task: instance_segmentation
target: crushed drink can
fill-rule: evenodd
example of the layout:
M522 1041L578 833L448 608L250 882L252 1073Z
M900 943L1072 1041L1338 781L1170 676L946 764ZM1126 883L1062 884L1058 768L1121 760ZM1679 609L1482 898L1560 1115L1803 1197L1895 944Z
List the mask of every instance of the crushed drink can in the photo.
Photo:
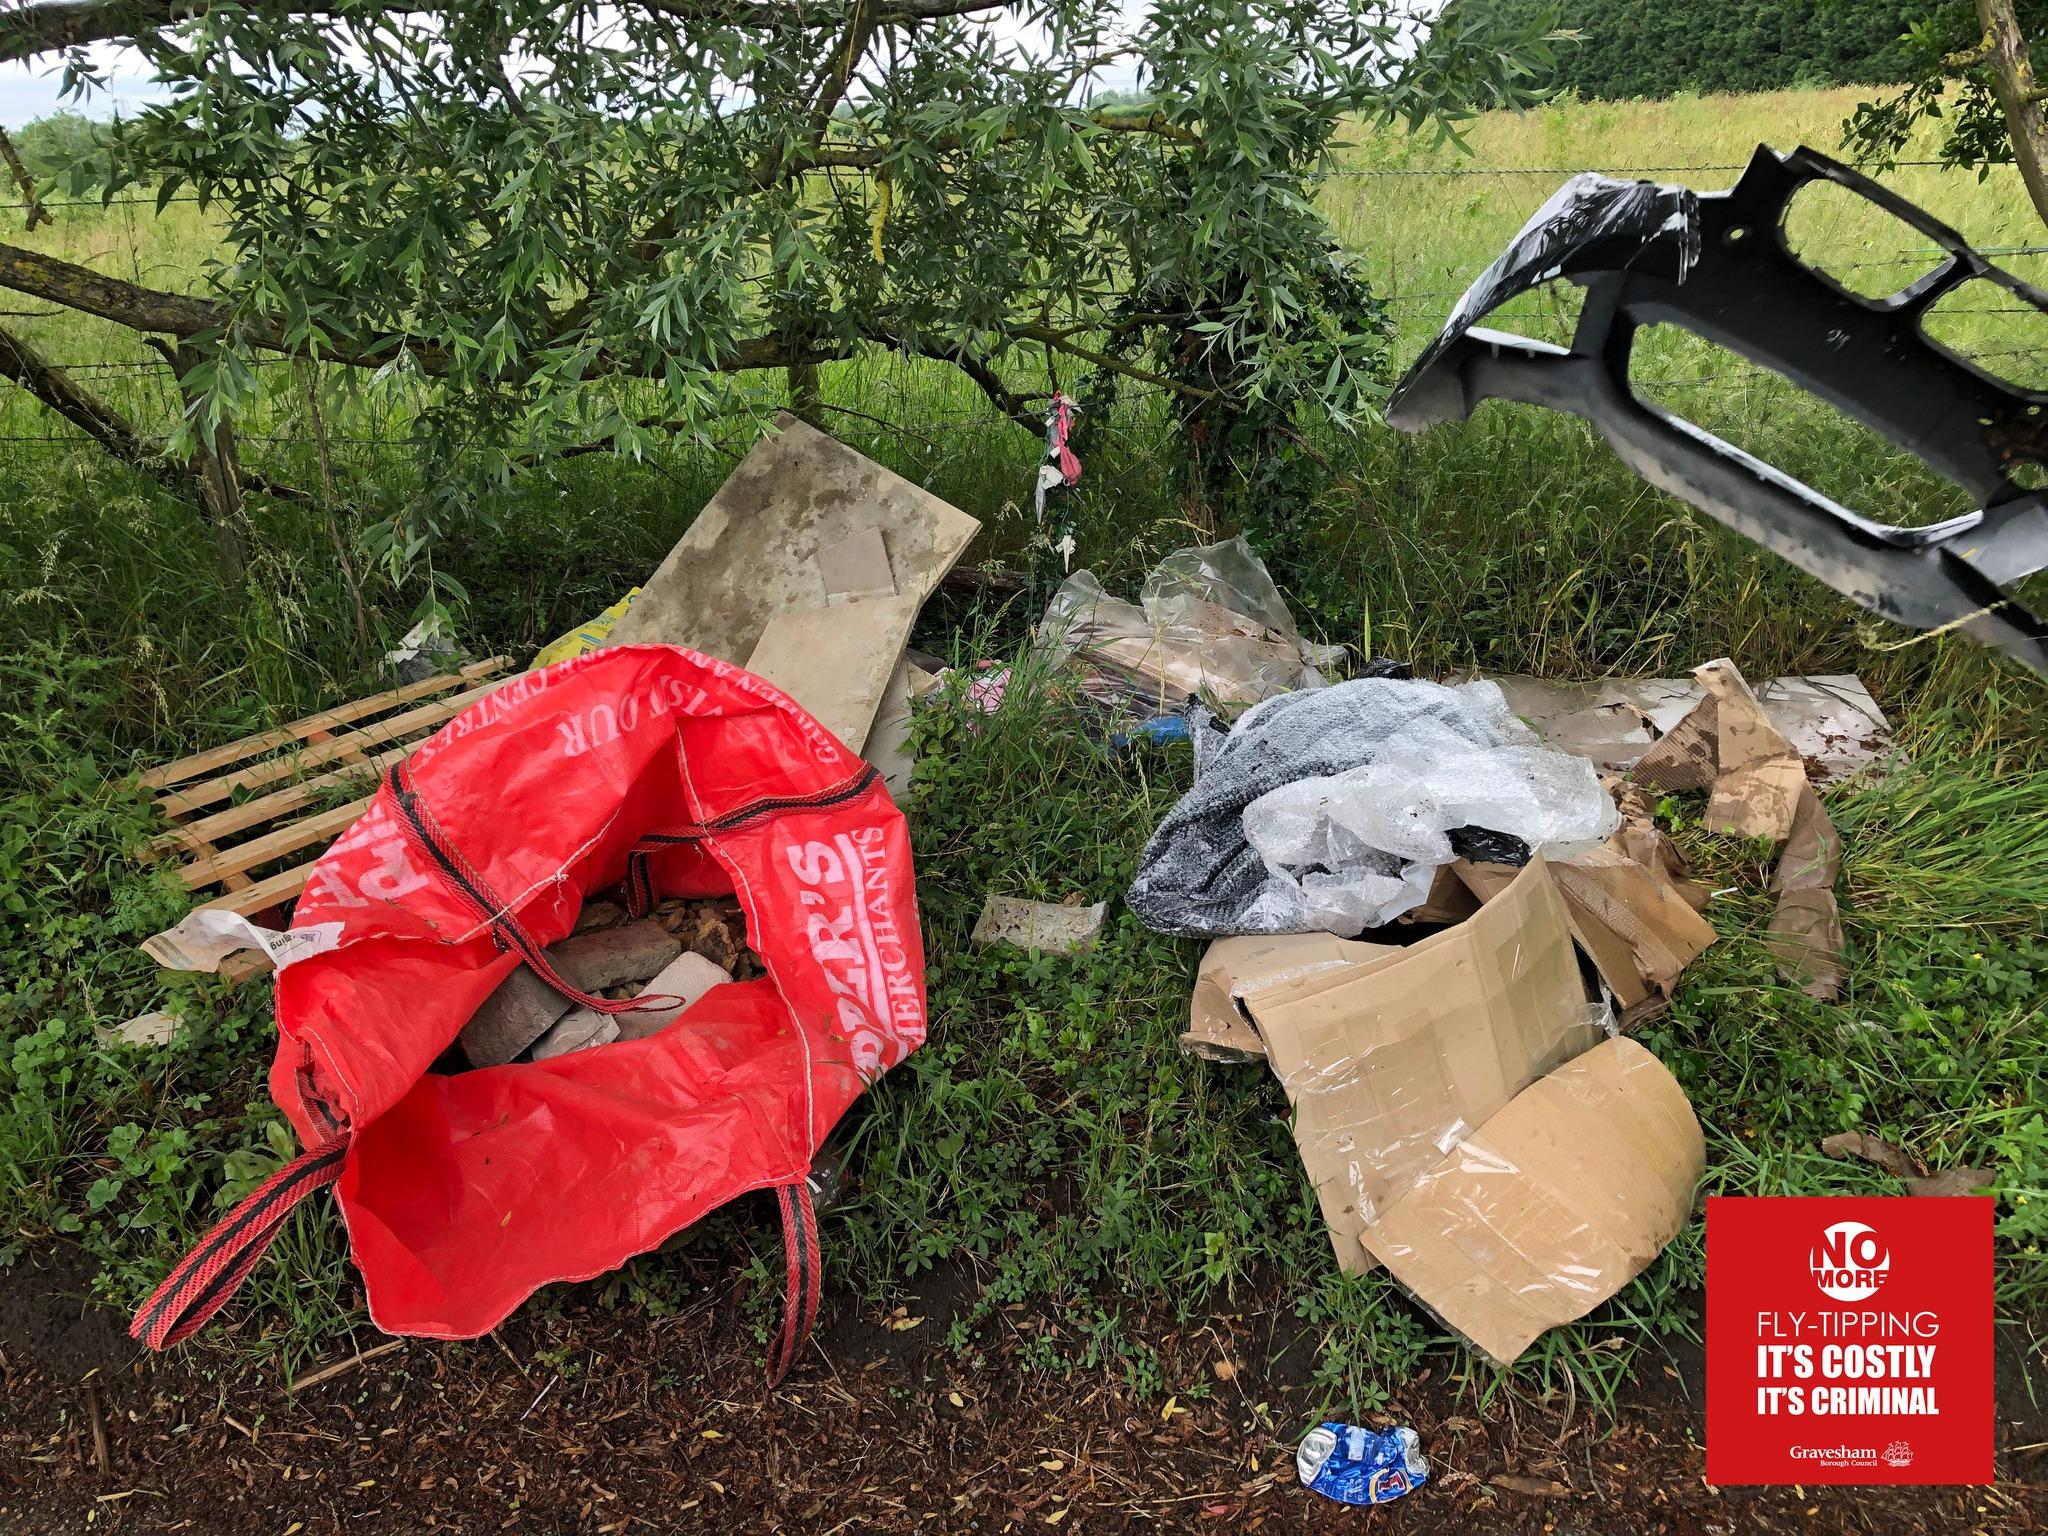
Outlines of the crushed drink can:
M1405 1495L1427 1480L1430 1468L1414 1430L1403 1426L1382 1432L1337 1422L1324 1422L1305 1436L1297 1453L1297 1471L1302 1486L1335 1501L1358 1506L1386 1503Z

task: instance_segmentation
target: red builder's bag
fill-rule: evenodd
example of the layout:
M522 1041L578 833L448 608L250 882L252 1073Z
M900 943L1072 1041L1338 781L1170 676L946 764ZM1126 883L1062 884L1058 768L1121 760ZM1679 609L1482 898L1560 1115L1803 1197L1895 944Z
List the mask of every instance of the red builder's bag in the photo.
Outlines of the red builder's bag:
M333 1183L376 1326L395 1334L464 1339L489 1331L541 1285L604 1274L746 1191L775 1188L785 1221L790 1301L770 1372L786 1370L815 1313L819 1265L806 1176L821 1140L864 1089L925 1037L924 970L906 825L876 773L783 693L741 669L678 647L622 645L521 676L466 710L388 773L366 814L319 859L293 917L294 953L275 983L279 1039L269 1087L309 1151L250 1195L184 1259L135 1318L133 1336L159 1349L196 1331L249 1272L299 1197ZM446 1075L431 1070L484 999L522 962L585 1005L616 1013L636 1005L581 995L549 966L541 950L569 934L587 895L622 883L637 911L661 897L736 894L767 976L715 987L660 1033L539 1061Z

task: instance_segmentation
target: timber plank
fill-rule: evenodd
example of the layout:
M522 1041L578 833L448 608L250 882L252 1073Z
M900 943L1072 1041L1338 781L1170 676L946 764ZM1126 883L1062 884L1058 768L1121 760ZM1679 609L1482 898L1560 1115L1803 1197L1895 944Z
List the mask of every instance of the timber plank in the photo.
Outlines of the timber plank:
M321 790L363 774L364 765L379 772L410 755L416 743L405 743L374 756L366 765L347 764L265 795L174 827L154 837L149 848L154 852L178 847L203 856L206 840L222 838L278 818L316 799Z
M497 689L502 680L492 680L447 699L421 706L332 739L200 783L177 789L157 799L158 807L171 819L229 798L236 790L257 787L284 779L305 768L366 755L365 749L386 746L446 722Z
M231 848L200 855L177 871L187 889L196 889L220 881L227 881L250 869L317 842L325 842L345 830L367 810L374 796L367 796L286 824Z
M391 708L490 677L511 664L506 656L496 656L465 666L455 673L441 674L367 698L346 703L281 727L248 736L144 772L137 779L142 788L156 789L174 785L303 740L325 740L337 729Z
M235 912L246 916L265 910L300 894L308 882L316 860L309 859L303 863L215 899L199 903L199 907Z

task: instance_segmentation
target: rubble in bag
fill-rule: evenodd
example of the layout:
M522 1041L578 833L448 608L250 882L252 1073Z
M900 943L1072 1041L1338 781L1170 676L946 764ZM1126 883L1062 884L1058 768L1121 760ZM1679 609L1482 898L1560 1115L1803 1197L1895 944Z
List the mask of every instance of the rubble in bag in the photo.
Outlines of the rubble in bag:
M1405 948L1349 942L1318 935L1219 941L1204 959L1184 1043L1196 1053L1243 1061L1264 1054L1293 1107L1293 1132L1341 1267L1358 1273L1381 1261L1424 1304L1493 1357L1510 1362L1544 1329L1579 1317L1638 1275L1684 1225L1704 1159L1704 1141L1682 1091L1653 1055L1609 1032L1606 1008L1587 992L1574 945L1575 923L1553 865L1538 855L1463 922Z
M521 1059L543 1060L620 1040L645 1038L665 1026L718 982L761 975L759 961L746 946L744 919L736 903L718 899L664 901L648 919L628 920L623 906L601 899L585 904L571 936L545 948L544 957L573 987L614 1001L645 996L663 1004L612 1015L579 1006L526 965L518 967L484 1000L458 1036L464 1057L474 1067L500 1066Z
M1709 792L1704 824L1711 830L1785 844L1772 883L1779 896L1767 941L1782 974L1818 1000L1834 999L1843 980L1843 936L1834 888L1841 862L1841 840L1808 777L1801 754L1774 727L1732 663L1722 657L1695 670L1704 690L1701 702L1640 758L1631 773L1634 780L1663 790Z
M1148 573L1137 604L1111 597L1089 570L1075 571L1055 594L1039 627L1038 645L1067 655L1082 679L1081 690L1123 729L1175 712L1197 698L1224 710L1236 710L1289 691L1323 686L1321 669L1342 659L1343 647L1321 647L1305 641L1264 564L1241 536L1218 544L1175 550Z
M1620 816L1589 761L1542 746L1507 709L1497 686L1482 682L1453 687L1418 681L1362 679L1268 699L1223 731L1205 711L1194 711L1195 785L1161 822L1142 855L1126 901L1143 922L1158 932L1190 936L1319 931L1351 935L1389 922L1429 900L1438 870L1459 856L1453 835L1475 827L1558 857L1597 845L1619 830Z
M277 958L278 1041L269 1087L306 1151L227 1215L137 1312L130 1334L158 1350L195 1332L254 1268L296 1201L332 1186L376 1325L391 1332L466 1339L490 1331L545 1284L596 1277L661 1244L743 1193L773 1188L784 1231L786 1316L768 1360L773 1381L796 1361L819 1308L818 1240L809 1175L830 1128L926 1035L924 968L907 826L876 774L791 698L732 664L671 644L600 648L470 705L384 776L367 811L313 866L288 936L305 942ZM456 1071L465 1055L489 1070Z

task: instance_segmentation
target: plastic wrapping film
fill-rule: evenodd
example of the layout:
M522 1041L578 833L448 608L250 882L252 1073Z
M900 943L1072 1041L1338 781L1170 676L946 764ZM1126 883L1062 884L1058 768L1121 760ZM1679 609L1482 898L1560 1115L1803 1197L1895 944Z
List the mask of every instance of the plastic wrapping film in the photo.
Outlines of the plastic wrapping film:
M1241 708L1295 689L1321 687L1325 680L1316 668L1341 656L1341 649L1306 644L1267 570L1243 537L1213 545L1181 549L1167 556L1147 576L1137 605L1111 596L1089 570L1074 572L1055 594L1037 631L1040 647L1066 650L1082 673L1084 690L1095 700L1133 721L1178 710L1198 697L1224 709Z
M1680 1086L1652 1053L1625 1037L1608 1039L1536 1081L1421 1174L1407 1193L1365 1226L1361 1245L1449 1326L1503 1365L1516 1359L1543 1331L1580 1318L1642 1271L1687 1222L1705 1157L1701 1128Z
M1247 989L1242 996L1294 1111L1294 1139L1313 1182L1340 1266L1355 1272L1368 1267L1360 1236L1457 1143L1544 1074L1600 1041L1607 1010L1588 1002L1559 891L1540 856L1469 920L1415 944Z
M1191 936L1327 932L1350 935L1393 920L1427 900L1437 870L1454 860L1450 831L1470 825L1510 834L1560 857L1597 845L1620 828L1620 816L1589 761L1546 748L1509 711L1498 687L1486 681L1457 686L1374 678L1278 697L1252 707L1226 734L1200 710L1192 716L1197 782L1162 821L1143 853L1126 899L1132 910L1154 931Z
M1558 277L1569 259L1605 241L1615 240L1623 252L1637 258L1651 241L1668 242L1674 254L1677 279L1682 281L1698 259L1701 239L1698 195L1687 188L1644 181L1624 181L1589 172L1573 176L1528 219L1513 241L1464 293L1440 332L1411 367L1403 383L1421 378L1437 358L1484 316L1513 297Z

